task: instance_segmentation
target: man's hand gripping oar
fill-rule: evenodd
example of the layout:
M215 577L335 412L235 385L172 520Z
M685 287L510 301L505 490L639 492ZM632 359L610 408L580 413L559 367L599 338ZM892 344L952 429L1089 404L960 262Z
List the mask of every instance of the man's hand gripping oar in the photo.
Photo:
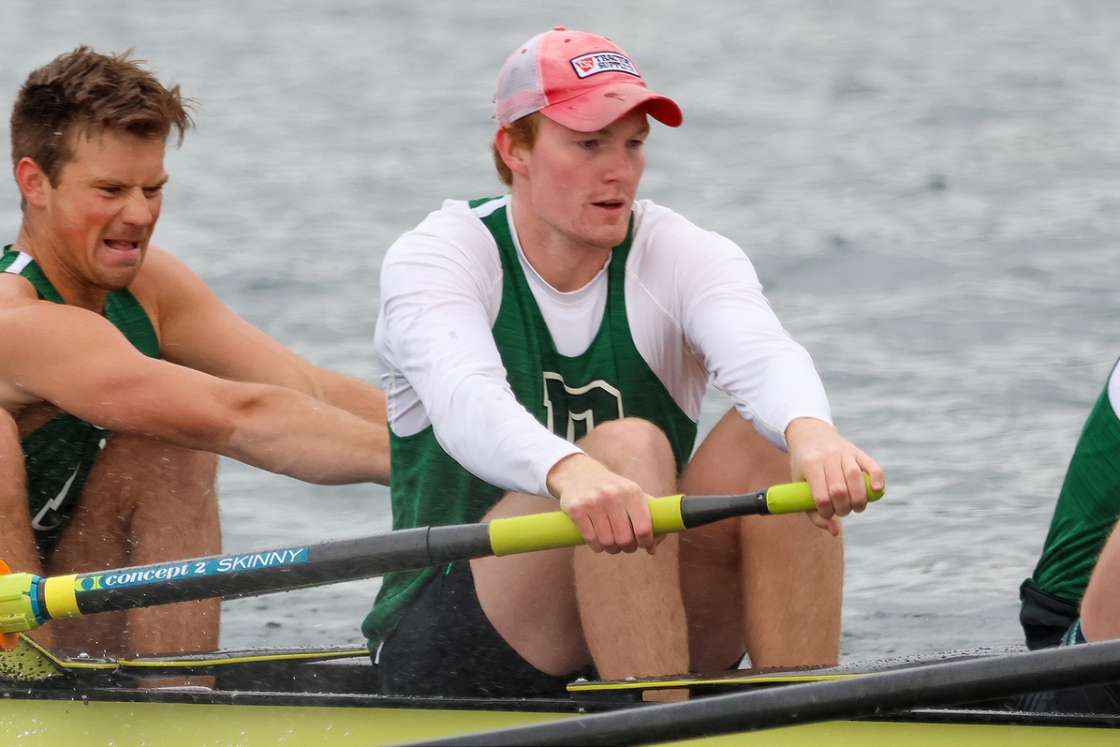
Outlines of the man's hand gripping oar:
M20 632L35 629L49 620L209 598L227 599L329 584L492 555L500 556L584 544L583 535L567 515L559 511L495 520L489 523L408 529L364 538L260 552L230 554L82 574L42 577L26 573L9 573L6 565L0 572L0 630L4 650L12 650ZM790 483L752 493L722 496L670 496L649 501L655 533L665 535L731 517L813 511L816 507L807 483ZM884 491L874 491L866 474L868 499L877 501Z

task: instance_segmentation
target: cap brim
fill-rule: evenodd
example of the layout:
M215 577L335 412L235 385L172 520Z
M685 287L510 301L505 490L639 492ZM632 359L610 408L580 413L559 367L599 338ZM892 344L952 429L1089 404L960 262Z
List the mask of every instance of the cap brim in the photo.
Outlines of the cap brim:
M643 86L626 83L617 83L596 88L564 101L558 102L539 111L543 114L564 127L581 132L593 132L603 129L635 109L642 108L656 120L670 127L677 127L683 122L683 116L677 104L670 99L653 92Z

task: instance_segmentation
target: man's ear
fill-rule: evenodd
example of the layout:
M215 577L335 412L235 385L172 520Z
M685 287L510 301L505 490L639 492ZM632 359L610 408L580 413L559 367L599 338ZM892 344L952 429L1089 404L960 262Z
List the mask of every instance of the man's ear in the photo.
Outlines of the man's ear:
M15 167L15 180L23 198L27 204L40 209L46 207L49 201L49 192L53 189L46 174L31 157L22 157Z
M495 136L495 144L499 154L506 166L515 174L524 178L528 177L528 161L532 153L523 147L515 144L507 129L503 127L498 130Z

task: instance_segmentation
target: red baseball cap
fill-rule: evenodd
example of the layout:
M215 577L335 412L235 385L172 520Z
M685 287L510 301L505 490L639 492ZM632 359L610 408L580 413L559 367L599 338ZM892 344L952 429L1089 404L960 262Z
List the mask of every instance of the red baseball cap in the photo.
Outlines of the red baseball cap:
M502 127L537 110L564 127L583 132L593 132L604 128L640 105L655 119L670 127L678 127L684 119L676 102L648 90L638 69L621 49L604 37L558 27L530 39L510 56L501 70L496 98L496 117Z

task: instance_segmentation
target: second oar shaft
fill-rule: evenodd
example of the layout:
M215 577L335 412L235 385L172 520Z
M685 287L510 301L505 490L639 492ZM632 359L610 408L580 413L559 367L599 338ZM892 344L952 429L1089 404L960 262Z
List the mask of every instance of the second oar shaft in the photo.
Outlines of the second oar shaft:
M99 572L43 578L20 573L5 577L12 600L0 593L0 602L19 610L0 618L5 633L29 629L51 619L209 598L227 599L296 589L423 568L490 555L505 555L583 544L581 532L564 512L556 512L496 520L490 523L408 529L365 538L261 552L224 555ZM737 496L670 496L649 501L654 531L662 535L736 516L813 510L815 505L806 483L795 483Z
M254 553L235 554L44 579L39 585L39 603L44 619L76 616L99 612L209 598L227 599L371 577L492 554L487 525L478 524L447 527L425 527L364 538Z
M254 553L243 553L34 580L30 591L41 620L209 598L227 599L383 575L491 555L506 555L582 544L584 538L571 520L563 511L496 520L491 523L401 530L372 537ZM691 522L682 519L682 495L651 500L655 531L662 535L723 517L736 508L723 497L720 516L713 514L713 507L701 508L716 499L699 498L697 515ZM741 497L765 506L764 493ZM757 513L758 506L741 502L738 509Z

